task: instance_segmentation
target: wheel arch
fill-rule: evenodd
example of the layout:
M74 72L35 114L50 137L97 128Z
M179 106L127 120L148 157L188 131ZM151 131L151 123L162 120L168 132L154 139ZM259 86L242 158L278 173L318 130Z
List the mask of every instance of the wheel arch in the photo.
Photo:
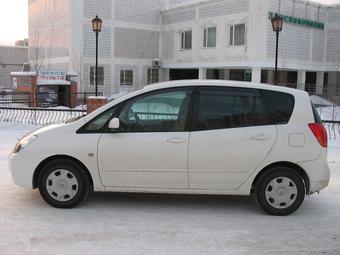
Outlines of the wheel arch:
M310 187L310 181L308 176L304 169L295 163L290 162L286 161L282 161L280 162L276 162L269 165L263 168L256 176L252 183L251 188L251 193L252 195L257 184L265 175L266 174L270 172L272 168L277 167L288 167L292 169L302 177L304 182L306 191L306 195L310 194L309 193Z
M55 156L51 156L43 160L37 167L34 172L32 183L32 185L34 189L38 187L38 179L41 172L44 167L50 162L54 160L60 159L64 159L70 160L74 162L80 166L82 168L90 183L91 188L93 189L93 180L91 175L89 171L85 165L82 162L75 158L71 156L65 155L53 155Z

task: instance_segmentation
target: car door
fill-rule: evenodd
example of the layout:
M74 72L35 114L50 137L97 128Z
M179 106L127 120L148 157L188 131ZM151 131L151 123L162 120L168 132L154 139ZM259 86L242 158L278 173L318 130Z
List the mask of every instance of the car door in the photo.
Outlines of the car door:
M126 102L119 112L114 115L120 119L120 129L102 134L98 144L98 162L101 179L104 186L111 187L134 188L161 189L188 189L187 151L188 147L189 135L187 119L192 94L191 89L183 88L178 89L169 89L145 94L132 99Z
M237 189L257 167L270 151L274 144L277 136L276 126L271 123L265 103L258 91L254 89L247 89L224 87L212 87L210 88L200 88L196 106L196 110L194 124L190 137L188 161L189 173L189 183L191 189L219 190Z

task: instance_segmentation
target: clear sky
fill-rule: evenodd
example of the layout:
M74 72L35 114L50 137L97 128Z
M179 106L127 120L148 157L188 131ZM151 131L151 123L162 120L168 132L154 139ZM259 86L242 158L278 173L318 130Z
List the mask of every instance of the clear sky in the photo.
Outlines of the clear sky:
M0 45L14 45L15 40L23 39L28 37L28 14L27 16L28 10L28 4L27 0L0 0ZM318 2L327 4L340 3L340 0L314 0L314 2Z
M0 45L14 45L15 40L23 39L28 37L28 0L0 0Z

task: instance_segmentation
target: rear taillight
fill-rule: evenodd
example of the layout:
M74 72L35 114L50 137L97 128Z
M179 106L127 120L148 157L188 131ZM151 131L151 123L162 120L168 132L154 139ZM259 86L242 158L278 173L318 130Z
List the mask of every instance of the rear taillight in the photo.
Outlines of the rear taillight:
M323 124L313 123L308 124L308 125L315 137L317 139L321 146L326 148L328 144L327 132Z

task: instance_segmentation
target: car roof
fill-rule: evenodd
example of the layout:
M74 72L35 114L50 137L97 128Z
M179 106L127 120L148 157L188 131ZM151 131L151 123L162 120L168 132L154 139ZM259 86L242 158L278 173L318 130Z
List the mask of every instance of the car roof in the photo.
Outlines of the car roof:
M142 89L129 93L114 100L110 102L104 106L94 111L87 116L88 120L95 116L99 113L104 111L114 105L124 101L135 96L138 96L147 92L150 92L162 89L173 88L201 86L209 86L228 87L249 88L262 89L274 91L283 92L289 93L295 96L308 96L308 93L304 91L285 87L266 84L250 82L235 81L223 80L194 80L185 80L169 81L147 85Z
M286 87L267 84L251 82L236 81L226 80L210 80L185 80L169 81L158 83L153 84L145 86L140 92L144 92L166 88L180 87L191 86L212 86L229 87L250 88L270 90L275 91L284 92L292 94L308 94L304 91L300 90Z

